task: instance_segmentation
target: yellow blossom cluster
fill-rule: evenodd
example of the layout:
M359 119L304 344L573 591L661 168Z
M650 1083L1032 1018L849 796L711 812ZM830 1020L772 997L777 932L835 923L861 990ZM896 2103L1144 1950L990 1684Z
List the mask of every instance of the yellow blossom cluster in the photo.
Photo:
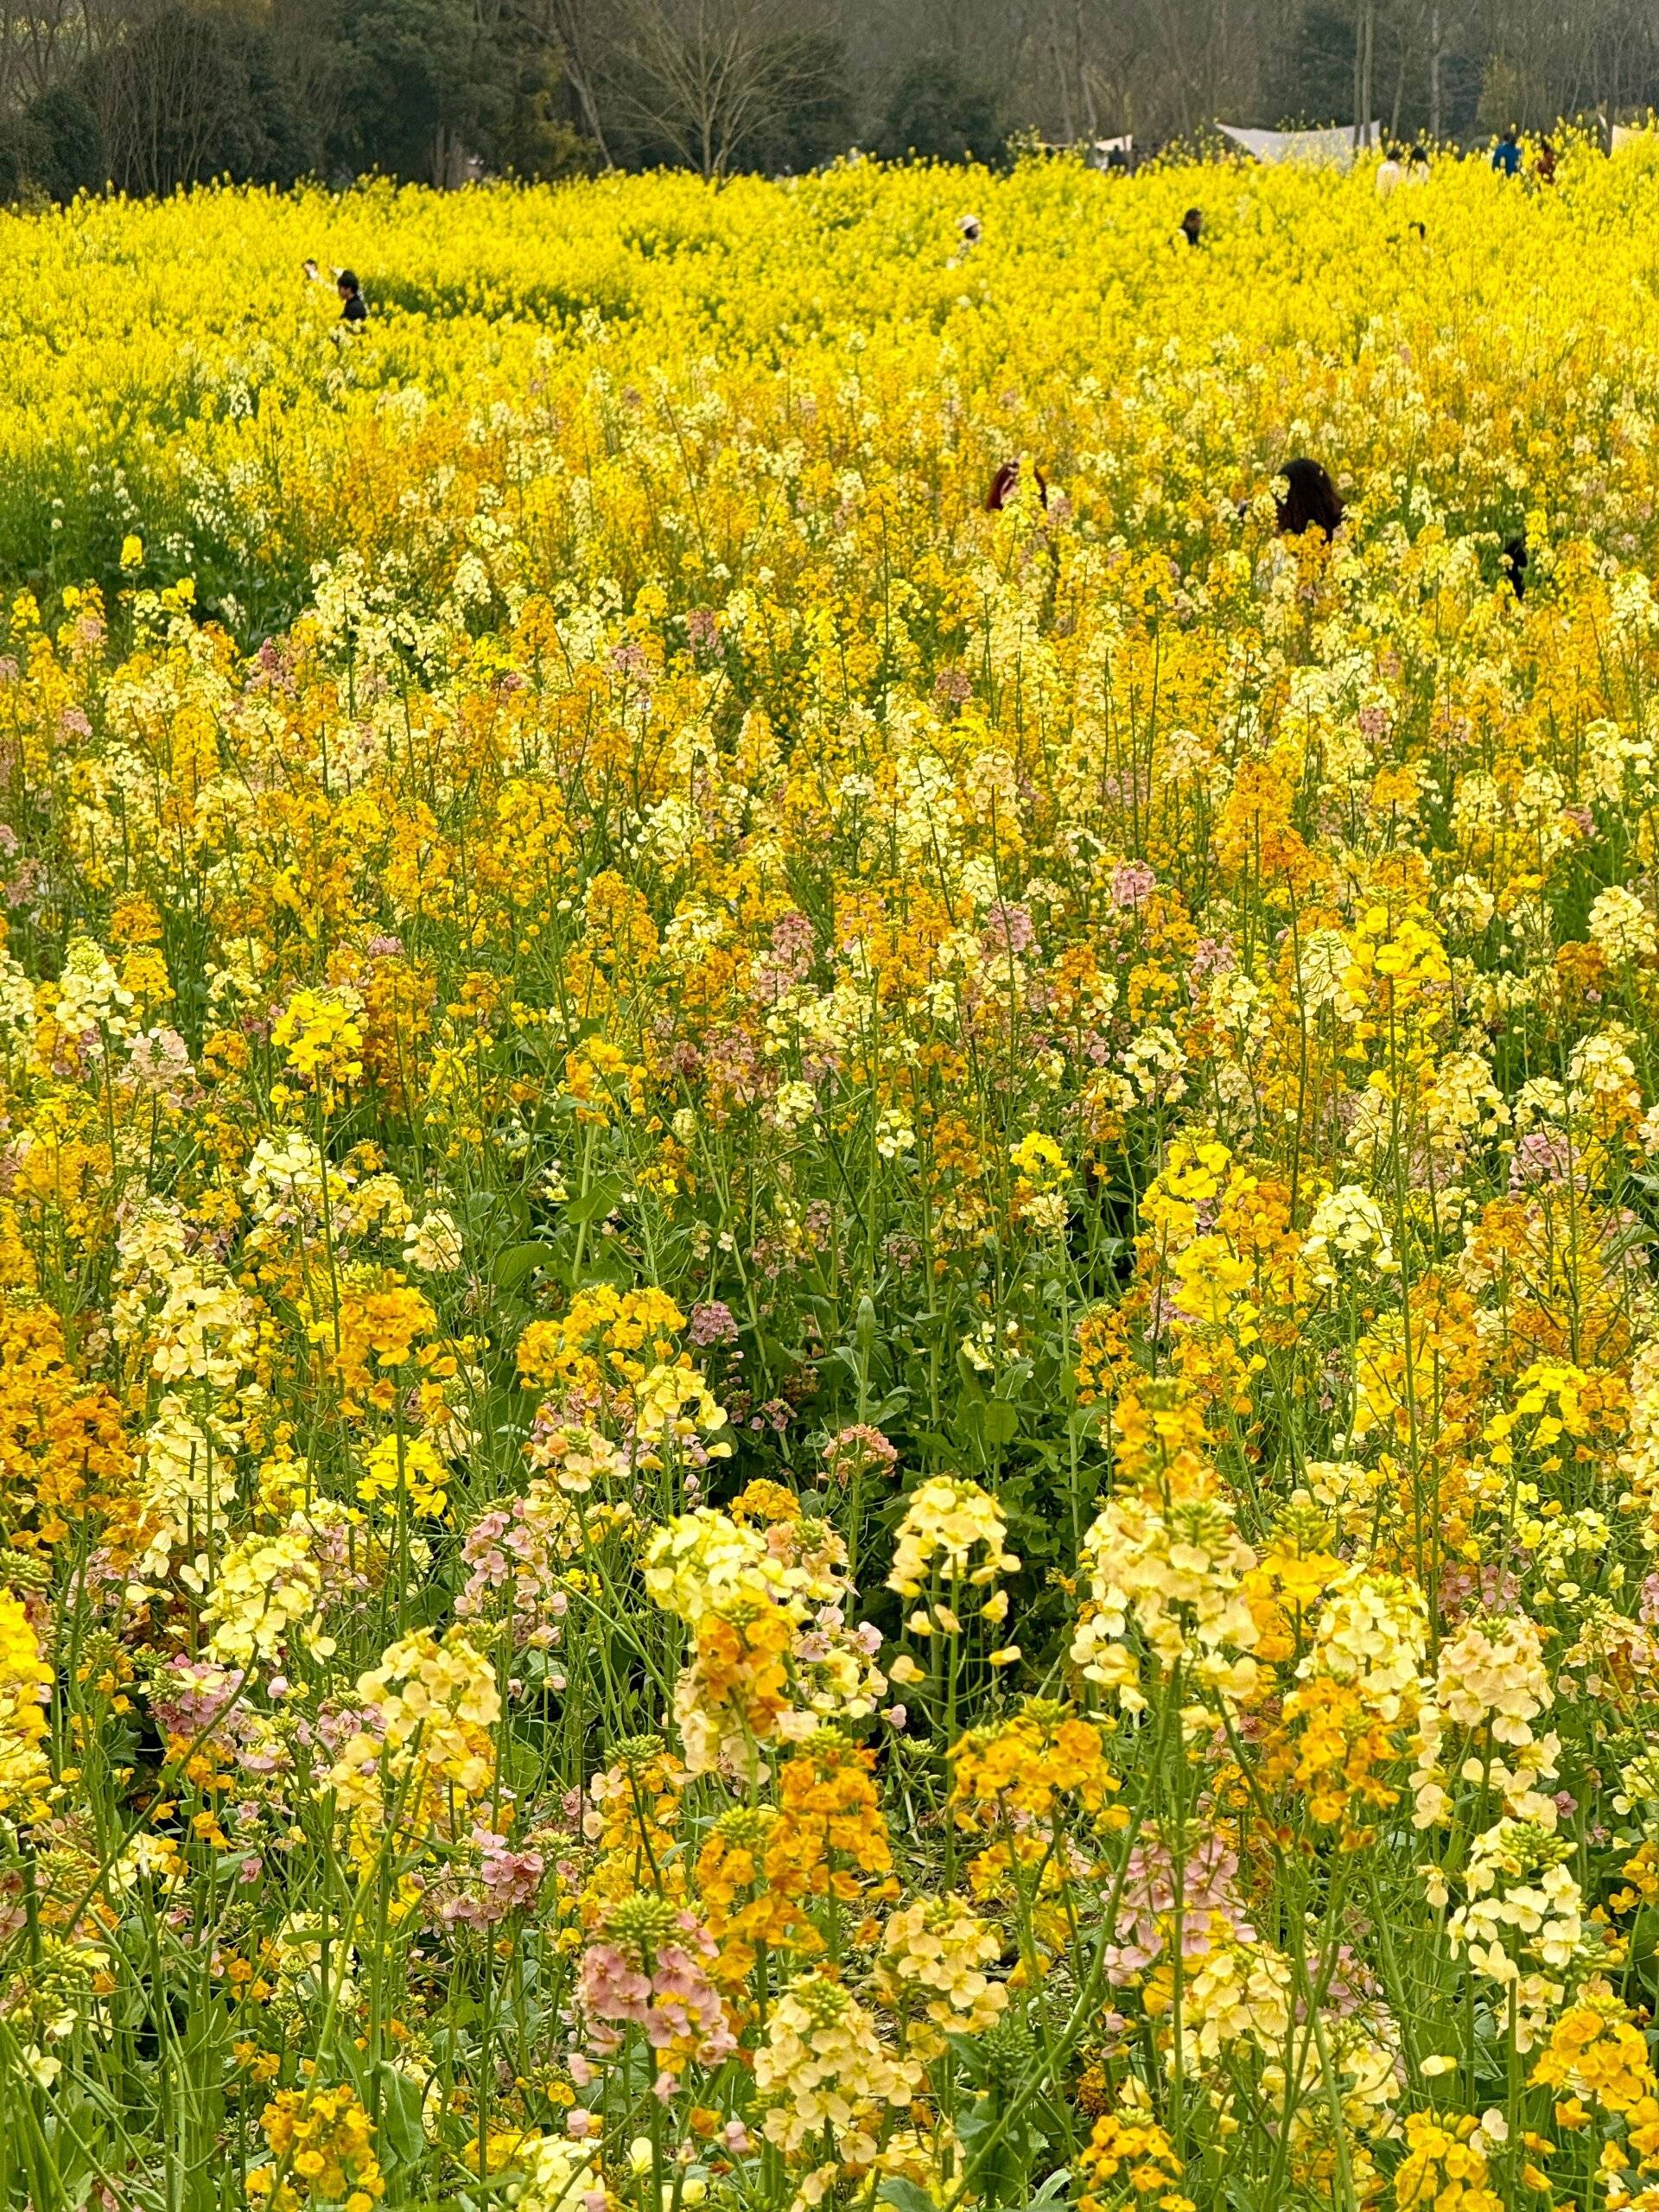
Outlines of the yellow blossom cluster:
M1510 175L1440 146L1405 173L1167 157L1128 177L1032 145L992 170L852 158L795 178L613 175L542 187L199 194L8 215L0 345L0 2199L210 2190L283 2211L489 2200L531 2212L1016 2212L1074 2196L1086 2212L1461 2212L1659 2202L1651 2020L1659 1834L1659 349L1651 309L1659 137L1565 134ZM359 269L372 313L347 329L294 272L320 255Z

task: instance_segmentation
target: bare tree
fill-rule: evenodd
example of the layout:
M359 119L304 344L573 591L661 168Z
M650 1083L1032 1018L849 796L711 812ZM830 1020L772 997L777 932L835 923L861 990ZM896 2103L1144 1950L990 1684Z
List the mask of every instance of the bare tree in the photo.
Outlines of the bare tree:
M135 194L158 195L202 178L213 149L220 142L236 87L215 40L203 35L203 22L181 6L168 6L106 48L94 79L109 175L118 187Z
M613 158L607 138L595 73L596 30L582 0L550 0L552 22L563 48L565 78L574 94L585 130L597 147L601 162L609 168Z
M1594 84L1572 103L1574 108L1598 101L1606 119L1607 143L1611 150L1612 128L1624 105L1638 101L1637 86L1645 79L1650 82L1656 48L1656 26L1653 10L1647 0L1593 0L1590 9L1590 43L1593 54Z
M1376 0L1359 0L1355 32L1354 98L1352 141L1355 150L1371 145L1372 92L1376 16Z
M779 121L823 63L823 16L800 0L621 0L606 73L613 110L680 161L710 179L725 175L756 137Z
M1105 129L1116 135L1136 128L1137 92L1147 90L1138 81L1147 49L1147 12L1139 0L1047 0L1041 26L1041 43L1051 66L1062 138L1066 143L1094 139Z
M1214 122L1217 115L1252 112L1259 78L1260 45L1254 10L1246 0L1164 0L1164 3L1146 11L1152 19L1154 41L1148 73L1160 90L1160 126L1188 137Z
M1133 0L1112 0L1099 10L1086 70L1090 108L1109 118L1113 136L1142 130L1155 119L1143 79L1149 45L1146 12Z
M73 68L120 38L137 12L133 0L0 0L0 116L15 110L60 84Z

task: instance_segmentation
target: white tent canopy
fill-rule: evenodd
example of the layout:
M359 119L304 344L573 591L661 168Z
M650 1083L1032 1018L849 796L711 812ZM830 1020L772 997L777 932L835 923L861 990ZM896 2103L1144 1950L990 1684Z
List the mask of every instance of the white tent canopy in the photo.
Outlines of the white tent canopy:
M1274 131L1217 123L1216 128L1230 142L1258 161L1268 163L1293 162L1348 169L1355 158L1353 126L1289 131ZM1370 127L1368 143L1375 147L1382 142L1382 125L1374 121Z

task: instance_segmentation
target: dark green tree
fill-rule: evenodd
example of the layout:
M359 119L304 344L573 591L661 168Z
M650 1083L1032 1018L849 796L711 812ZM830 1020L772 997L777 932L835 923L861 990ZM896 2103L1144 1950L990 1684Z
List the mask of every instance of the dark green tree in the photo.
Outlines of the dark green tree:
M133 194L160 194L218 176L287 186L317 165L322 144L269 24L203 13L181 1L149 16L30 101L5 137L6 181L14 193L35 193L60 200L111 184Z
M81 73L77 78L49 88L29 105L13 138L17 157L13 192L30 191L65 203L79 192L100 190L109 178L100 121Z
M825 33L795 43L780 73L780 96L776 108L741 153L741 167L766 175L803 174L848 150L857 136L857 119L845 48L838 39Z
M480 126L503 92L494 54L481 52L490 42L473 0L340 0L335 36L345 74L342 112L330 150L354 170L378 169L404 181L458 182L457 168L476 143Z
M332 160L353 170L379 170L404 181L452 186L464 181L474 162L489 169L532 175L563 175L588 165L590 150L566 119L563 56L549 6L500 0L335 0L332 36L343 78L343 96L329 148Z
M1006 134L996 99L990 89L967 73L953 55L937 52L917 58L901 73L887 108L884 150L895 159L908 156L957 161L965 155L987 162L996 156Z

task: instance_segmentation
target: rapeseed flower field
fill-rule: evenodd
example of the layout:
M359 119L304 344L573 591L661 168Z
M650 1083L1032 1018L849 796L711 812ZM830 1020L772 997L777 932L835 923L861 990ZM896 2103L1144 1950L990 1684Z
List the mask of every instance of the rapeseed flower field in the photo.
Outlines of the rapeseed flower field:
M1173 166L1126 181L1033 158L1006 175L852 163L792 183L634 177L559 191L196 196L0 220L0 2202L35 2212L520 2207L520 2212L1653 2210L1659 2206L1659 158L1573 150L1548 189L1458 160L1380 200L1369 176ZM1329 467L1346 507L1335 537L1276 530L1277 473L1300 454ZM357 268L372 309L359 332L298 271L307 254Z

